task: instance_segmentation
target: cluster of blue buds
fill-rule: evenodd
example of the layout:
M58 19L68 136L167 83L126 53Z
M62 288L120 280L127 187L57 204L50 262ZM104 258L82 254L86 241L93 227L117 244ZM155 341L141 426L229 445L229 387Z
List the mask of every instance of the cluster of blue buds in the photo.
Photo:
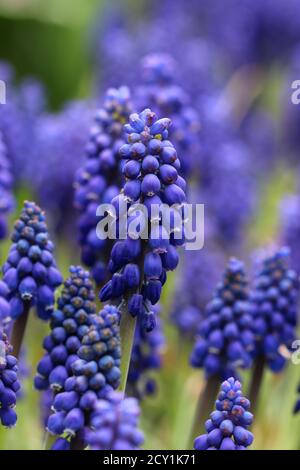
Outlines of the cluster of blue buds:
M183 175L188 175L195 167L195 158L197 154L197 141L200 129L200 120L196 110L191 107L188 97L183 89L174 83L175 72L177 65L170 55L162 53L154 53L144 57L141 63L143 84L138 90L137 101L142 109L146 106L150 106L158 116L170 116L172 123L172 127L170 130L170 138L173 142L181 157L182 171Z
M123 126L128 120L132 109L129 90L126 86L118 89L109 89L106 94L103 107L98 110L86 149L87 158L84 164L78 171L75 178L75 196L74 203L80 214L78 226L79 234L79 241L82 248L82 262L92 269L92 274L97 284L103 284L107 278L107 264L110 253L110 245L108 240L97 238L96 227L100 219L96 214L98 206L102 203L110 203L111 199L119 194L122 183L122 174L120 167L119 149L125 142Z
M14 426L17 420L17 416L14 408L16 404L17 393L20 389L20 384L17 375L18 368L17 364L17 360L12 354L12 346L10 345L6 334L0 331L0 419L3 426L10 427Z
M182 212L186 197L185 193L186 185L185 181L178 173L180 162L173 144L168 140L168 129L171 123L169 119L165 118L157 120L155 114L149 109L145 109L141 114L131 114L129 122L125 127L128 143L121 147L120 154L125 163L123 167L123 172L126 179L122 193L112 200L112 204L118 209L116 225L121 229L124 215L126 223L126 233L124 239L117 241L112 248L109 266L113 278L101 289L100 298L103 302L112 299L127 300L129 314L141 318L144 330L151 331L155 325L155 317L151 309L160 299L162 287L166 280L166 271L176 269L179 259L176 247L184 243L184 230ZM153 208L157 209L153 216Z
M57 308L51 315L50 321L51 333L45 338L43 343L46 353L39 363L37 369L38 374L35 378L35 387L39 390L47 390L50 386L54 392L58 392L63 388L65 380L72 374L71 366L74 361L78 359L77 353L81 345L81 341L88 331L89 327L89 317L96 313L95 295L91 278L89 273L79 266L70 266L70 277L64 282L64 286L60 295L57 301Z
M13 210L15 201L12 193L12 189L13 179L10 169L10 165L7 156L7 152L3 137L0 130L0 240L5 238L7 234L7 217L9 213Z
M137 324L133 346L127 384L128 388L128 395L141 399L145 396L155 394L157 386L155 379L150 375L152 370L153 371L160 369L162 365L162 354L165 347L165 339L160 318L157 317L157 324L155 329L149 333L145 333L140 321Z
M6 331L6 329L5 328L10 326L11 312L10 304L8 300L7 301L9 294L9 289L7 285L4 281L0 280L0 323Z
M23 209L19 218L15 223L12 235L12 245L6 262L3 267L3 281L7 284L9 291L8 297L11 307L11 317L14 320L21 316L28 307L36 306L38 317L45 321L50 318L54 305L54 291L62 282L62 277L56 266L53 254L54 245L49 238L47 227L44 214L38 206L32 202L25 201Z
M196 343L191 356L191 366L204 368L207 377L218 376L222 379L232 375L237 376L237 368L249 368L252 363L252 359L251 355L254 349L254 336L251 328L253 320L251 313L246 276L243 263L236 259L231 259L225 271L222 282L218 285L213 300L207 305L205 317L201 323L199 329L199 335L196 339Z
M244 450L252 444L253 440L253 435L248 429L253 420L253 415L249 412L250 406L250 401L242 395L241 383L231 377L222 383L221 388L216 404L216 410L211 413L210 418L206 421L205 426L207 433L196 438L194 442L194 450Z
M98 400L91 414L90 424L91 428L86 430L85 437L87 443L92 450L138 450L145 440L143 434L138 427L140 412L139 406L137 400L133 398L124 398L122 393L111 392L105 400Z
M275 255L265 259L262 267L256 278L254 289L251 297L253 310L253 326L256 342L255 355L264 358L269 368L274 372L280 372L283 368L286 362L286 358L289 351L296 336L297 318L297 307L299 295L299 281L297 273L289 267L290 259L290 250L286 247L282 247Z
M85 426L89 426L89 414L99 398L103 398L111 391L117 389L120 383L120 365L121 351L119 331L119 312L115 307L107 305L99 314L89 316L89 327L87 332L83 337L77 353L78 359L71 364L72 374L66 380L63 386L63 391L55 395L52 407L54 412L48 419L47 428L50 433L56 435L66 434L70 439L77 435L81 435Z

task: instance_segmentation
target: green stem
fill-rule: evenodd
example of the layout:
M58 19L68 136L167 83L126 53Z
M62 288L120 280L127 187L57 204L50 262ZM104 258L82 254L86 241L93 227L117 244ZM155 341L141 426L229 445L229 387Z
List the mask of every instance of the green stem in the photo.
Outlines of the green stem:
M123 393L125 395L127 381L130 363L133 344L136 324L136 318L134 318L128 313L127 308L127 302L125 302L123 307L121 307L122 314L121 315L120 331L121 341L122 354L121 365L121 382L120 389Z
M30 304L31 303L28 302L24 303L24 311L14 323L11 336L11 343L13 347L13 353L16 358L18 358L19 357L22 344L24 337L30 310Z
M55 436L46 431L45 430L44 436L42 448L42 450L50 450L52 446L58 437L59 436Z
M213 409L216 398L220 384L219 376L215 375L206 380L206 384L202 392L199 397L195 414L195 417L190 438L190 444L193 449L193 443L196 437L205 432L205 423Z
M260 356L256 359L254 363L251 381L250 386L249 394L248 394L251 405L251 412L254 413L257 408L259 399L259 393L262 385L263 379L264 369L265 363L264 358Z

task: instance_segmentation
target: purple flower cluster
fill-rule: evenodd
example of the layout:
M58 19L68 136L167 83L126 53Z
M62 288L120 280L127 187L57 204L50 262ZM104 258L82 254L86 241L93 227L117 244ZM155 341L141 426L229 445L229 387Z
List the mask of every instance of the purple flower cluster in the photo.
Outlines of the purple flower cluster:
M49 386L56 392L60 391L63 388L65 381L72 373L71 367L74 361L78 359L77 353L81 345L82 338L86 335L89 329L89 317L96 313L95 296L91 279L89 273L79 266L70 266L70 277L64 282L64 286L57 302L57 309L52 312L50 320L51 333L45 338L43 343L46 353L39 363L37 369L38 374L35 378L35 387L39 390L47 390Z
M286 196L281 202L280 207L280 240L283 245L289 247L291 251L291 255L290 260L291 268L295 270L299 275L300 271L300 247L299 243L300 233L300 197L296 194Z
M231 259L225 271L222 282L218 285L213 299L207 306L204 318L200 325L194 348L191 357L191 363L193 367L204 368L207 377L218 376L223 379L229 376L237 376L237 368L249 368L252 363L251 355L254 348L254 336L251 329L253 320L251 314L246 278L243 263L235 259Z
M188 97L182 88L174 83L174 79L176 64L172 57L167 54L148 54L142 61L142 77L144 84L137 91L137 103L142 110L149 105L158 116L168 116L172 121L172 125L169 132L169 136L180 155L182 175L188 176L195 167L195 162L198 152L198 141L200 129L200 124L199 117L196 110L191 107Z
M253 420L253 416L250 412L250 401L242 395L241 383L230 377L222 383L221 388L216 404L216 410L211 413L210 418L205 422L206 434L200 436L195 439L194 446L194 450L244 450L252 444L253 440L253 435L248 429Z
M35 167L31 170L33 186L43 207L50 212L53 218L53 225L61 236L62 228L70 238L74 237L75 229L73 203L73 188L74 176L84 159L85 138L89 129L91 114L89 103L82 101L75 101L67 104L59 113L44 113L37 122L36 127L37 139L36 144L38 155L34 163Z
M11 319L11 309L10 304L8 300L9 293L9 289L7 285L4 281L0 280L0 324L4 327L5 327L9 328Z
M20 389L20 384L17 375L18 367L17 360L12 354L12 346L10 345L6 334L0 331L0 419L3 426L10 427L14 426L17 420L17 416L14 408L16 404L17 393Z
M121 231L124 212L128 218L126 239L117 241L112 248L109 266L110 270L113 274L112 278L101 290L100 297L102 301L113 299L125 299L128 303L128 310L131 315L141 318L143 326L147 331L151 331L155 325L155 318L150 305L155 305L160 299L162 287L166 280L166 272L175 269L179 259L176 247L184 243L183 222L181 210L186 198L185 193L186 182L178 173L180 162L173 144L168 140L168 129L171 123L169 119L164 118L157 120L155 114L149 108L138 114L131 114L129 122L125 127L128 143L121 147L120 154L124 161L123 172L126 179L122 193L111 201L119 208L117 225ZM154 223L149 213L154 204L161 212L161 207L169 209L167 216L168 220L169 230L164 226L162 214L159 213ZM151 220L151 231L148 239L137 238L137 232L130 233L130 224L136 222L140 228L139 233L143 233ZM143 205L147 213L141 211L137 214L132 213L131 209L138 206Z
M13 210L15 202L12 192L13 177L12 177L10 165L8 159L6 146L0 129L0 240L6 237L7 233L7 218L10 212Z
M219 279L219 273L223 264L223 257L217 246L206 243L204 249L197 251L185 251L181 265L180 275L174 297L171 316L171 320L176 326L180 332L192 338L196 334L200 322L203 318L205 308L211 297L211 295ZM206 227L206 236L208 239L207 230L207 224Z
M137 400L133 398L124 398L121 393L113 392L108 395L107 399L103 400L98 400L92 411L90 421L91 425L91 429L87 429L85 435L86 442L90 446L91 450L138 450L144 441L143 433L139 430L138 426L140 411Z
M155 329L149 333L145 332L140 322L137 323L132 351L127 385L128 389L127 395L141 399L146 396L154 394L157 387L155 379L151 376L151 372L160 369L162 365L162 353L165 346L165 339L162 327L162 323L156 312L157 323Z
M26 309L36 305L38 317L44 320L49 319L54 306L54 295L55 289L62 283L62 277L56 266L53 254L54 244L50 241L44 214L38 206L33 202L25 201L20 217L15 223L12 235L12 245L6 262L3 267L4 281L7 285L9 290L8 298L11 306L11 316L14 321L23 314Z
M297 307L299 295L299 280L296 272L289 267L290 261L290 252L289 248L284 247L272 256L266 259L256 277L254 288L251 296L251 300L253 313L253 330L255 334L256 345L255 352L255 356L262 356L266 361L269 368L274 372L280 372L283 368L286 362L286 349L290 349L296 334L297 318Z
M55 395L52 407L54 412L48 419L47 428L50 433L56 435L65 434L71 438L82 434L84 427L90 425L89 415L99 398L105 398L107 394L118 387L120 382L120 362L121 352L119 330L119 312L115 307L107 306L97 315L90 315L89 320L89 327L87 332L83 337L77 353L78 357L71 365L72 373L65 381L61 392Z
M109 89L106 94L103 107L98 110L95 117L95 121L90 133L90 137L86 148L87 158L84 164L77 172L75 179L75 194L74 203L80 214L78 225L79 241L82 248L82 262L92 269L92 274L97 284L103 284L107 278L107 264L111 248L110 243L97 237L96 228L99 218L96 214L98 206L102 203L109 203L120 191L122 180L122 173L120 167L119 149L125 142L123 126L127 122L132 109L129 90L125 86L118 89Z

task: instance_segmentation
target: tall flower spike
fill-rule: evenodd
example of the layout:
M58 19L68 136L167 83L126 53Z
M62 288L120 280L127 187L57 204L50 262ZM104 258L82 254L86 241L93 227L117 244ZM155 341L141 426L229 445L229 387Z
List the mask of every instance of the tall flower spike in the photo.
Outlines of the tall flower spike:
M286 354L291 348L292 343L296 337L297 315L297 307L299 295L299 280L296 272L289 267L290 261L290 252L289 248L285 247L279 250L275 255L265 259L262 267L256 278L253 292L251 297L253 312L253 325L256 341L255 356L264 358L269 368L274 372L280 372L283 368L286 362Z
M156 390L156 383L153 377L149 374L153 371L160 369L162 365L162 353L165 346L165 339L160 318L157 318L157 324L155 329L151 333L146 333L142 327L140 322L138 322L135 334L128 376L128 388L126 392L129 396L133 396L139 399L141 399L148 395L152 395Z
M51 315L50 321L51 333L45 339L43 344L46 351L44 356L39 363L37 369L38 374L35 378L35 387L39 390L47 390L49 386L56 394L63 388L65 380L72 374L71 366L74 361L78 359L77 353L81 345L82 339L89 329L89 317L96 313L95 296L92 281L89 273L79 266L70 266L70 277L64 282L64 286L57 302L57 308Z
M72 375L66 379L62 391L55 396L52 407L54 412L48 419L47 429L51 434L58 435L64 434L73 441L82 434L84 427L90 425L90 413L98 399L104 397L113 390L117 389L120 383L120 360L121 354L119 330L119 312L115 307L107 305L98 315L90 315L89 320L89 329L83 337L78 352L78 359L71 364Z
M56 266L53 255L54 245L50 240L44 214L38 206L33 202L25 201L23 209L19 218L15 223L12 235L12 245L6 262L3 267L3 281L7 284L9 291L8 297L11 307L11 317L13 321L18 320L14 326L12 336L12 342L16 356L18 356L24 331L19 331L26 326L26 317L31 307L36 306L37 316L43 320L48 320L54 307L54 295L55 289L62 283L62 277Z
M125 161L123 170L126 180L122 193L111 202L120 210L117 216L117 227L122 230L123 215L128 216L125 239L116 242L111 252L110 269L113 275L111 280L101 289L100 298L103 302L112 299L119 299L124 301L132 317L138 316L142 321L144 330L151 331L155 325L155 317L151 309L151 305L155 305L160 299L162 287L166 280L166 272L175 269L178 263L178 255L175 247L184 243L183 222L181 210L186 198L185 193L186 182L178 173L180 162L173 144L168 139L168 129L171 123L169 119L165 118L157 120L155 115L149 108L138 114L131 114L129 122L125 127L128 143L121 147L120 154ZM151 224L150 235L142 240L136 232L136 227L140 233ZM152 218L151 210L155 205L160 211ZM164 219L171 220L170 227L165 226ZM138 217L134 212L138 204ZM141 204L147 211L140 211Z
M17 377L18 366L17 365L17 359L12 354L12 348L5 333L0 330L0 419L3 426L10 427L14 426L17 420L17 416L14 409L16 404L17 397L17 393L20 389L20 384Z
M140 411L137 400L133 398L124 398L122 393L111 392L106 399L97 401L91 415L91 429L87 429L85 435L86 441L92 450L138 450L144 441L143 433L139 430L138 426Z
M142 72L143 84L138 90L137 100L142 109L146 106L150 106L158 116L168 115L172 121L172 127L170 130L170 137L180 155L182 166L182 173L188 176L195 167L198 148L197 141L200 129L200 122L199 117L195 109L190 105L188 97L183 89L175 84L174 76L177 64L169 54L158 53L146 55L142 61Z
M0 132L0 240L6 237L7 233L7 218L10 212L13 210L15 202L12 192L12 186L13 180L12 175L10 170L10 166L7 157L7 153L6 148L1 131Z
M249 400L242 395L241 384L232 377L222 383L221 388L216 404L216 410L211 413L210 418L205 422L206 433L196 438L194 442L194 450L244 450L252 444L253 440L253 435L248 429L253 420L253 415L249 412L250 406Z
M252 324L246 278L243 263L236 259L231 259L225 271L222 282L218 285L213 299L207 306L204 320L200 324L198 336L191 357L191 366L204 368L207 377L218 376L221 380L231 375L237 376L237 368L249 368L252 362L251 355L254 349L254 336L251 330Z
M122 173L120 169L119 149L125 142L123 126L127 122L132 109L129 90L126 86L118 89L109 89L106 94L103 107L99 109L95 117L95 121L90 133L90 137L86 147L87 158L84 164L78 171L75 178L75 196L74 203L80 214L78 226L80 244L82 248L82 262L92 269L92 274L97 284L103 284L108 277L107 266L111 247L108 240L102 240L97 237L96 229L99 219L96 215L97 207L102 203L110 203L111 199L119 194L122 180Z

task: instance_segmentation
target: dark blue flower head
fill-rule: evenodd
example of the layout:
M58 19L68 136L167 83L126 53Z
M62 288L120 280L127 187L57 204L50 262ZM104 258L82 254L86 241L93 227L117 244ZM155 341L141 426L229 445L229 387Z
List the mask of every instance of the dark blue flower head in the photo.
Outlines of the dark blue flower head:
M7 427L11 427L15 425L17 420L17 416L14 409L16 404L17 397L17 393L20 389L20 384L17 375L18 369L17 360L12 354L12 348L5 333L0 330L0 419L3 426Z
M95 295L91 278L89 273L79 266L70 266L70 277L64 282L64 286L57 302L57 309L52 312L50 320L51 333L45 338L43 343L46 353L39 363L37 369L38 374L35 379L35 387L40 390L45 390L50 386L53 390L57 392L63 388L66 378L72 374L71 365L78 358L77 354L84 336L88 332L89 326L89 317L96 313Z
M229 375L237 376L237 368L249 368L251 365L251 354L254 348L254 336L252 330L252 318L251 318L247 284L243 263L236 259L231 259L225 271L222 282L218 285L213 300L207 305L205 317L201 323L199 328L198 335L191 357L191 366L204 368L205 372L208 377L216 375L223 379Z
M253 326L256 342L255 355L264 357L269 368L274 372L280 372L283 368L286 362L286 354L291 347L296 335L297 317L297 310L299 294L299 281L297 273L290 268L290 248L284 247L272 256L265 260L261 269L256 278L253 292L251 297L253 312Z
M104 399L97 401L91 414L91 429L87 429L85 435L86 441L92 450L138 450L145 440L143 434L138 427L140 412L139 406L137 400L133 398L124 398L122 393L112 392Z
M123 171L126 179L122 193L111 202L118 207L117 221L116 225L121 229L124 215L127 219L125 238L116 242L112 248L109 266L113 278L101 289L100 297L102 301L114 299L126 300L129 312L133 316L140 316L145 330L151 331L155 325L154 318L151 305L155 305L160 299L162 287L166 280L166 272L175 269L178 263L178 256L176 247L184 243L182 208L186 198L185 191L186 182L178 173L180 162L173 144L168 139L168 131L171 121L166 118L157 120L155 114L149 109L145 109L141 114L131 114L129 122L125 127L128 143L121 147L120 154L124 161ZM144 209L135 214L136 203ZM158 214L153 215L151 210L155 206ZM139 237L136 230L142 235L147 231L146 236ZM151 225L150 234L146 229Z
M291 268L294 269L298 273L300 273L300 248L299 244L300 234L300 197L296 194L291 194L284 197L280 205L280 238L282 243L290 248L291 252L290 263Z
M119 331L119 312L115 307L107 305L98 315L90 315L89 320L89 329L82 338L80 347L77 352L78 358L71 364L72 374L65 380L61 392L55 396L52 407L54 412L48 419L47 427L50 433L57 435L65 434L71 438L81 433L85 426L89 426L90 422L89 418L90 412L99 398L105 397L107 393L117 388L120 383L120 363L121 351Z
M56 266L53 254L54 246L50 240L44 214L38 206L33 202L25 201L23 209L19 218L15 223L12 235L12 245L6 262L3 267L3 281L7 284L9 291L8 297L11 307L11 317L14 320L21 316L27 307L36 306L38 317L44 320L49 320L54 306L54 295L55 289L62 283L62 277Z
M224 259L223 255L216 245L206 242L205 247L200 250L185 250L183 254L177 286L174 297L171 316L171 320L183 335L193 338L197 332L204 314L205 308L211 297L211 295L219 279L220 271L224 264ZM210 233L207 233L207 219L205 228L206 232L206 238L210 238Z
M216 410L211 413L210 418L205 422L206 434L200 436L195 439L194 446L194 450L244 450L252 444L253 440L253 435L248 429L253 420L253 415L249 412L250 406L249 400L242 396L241 383L231 377L222 383L221 388L216 404Z
M95 121L90 133L90 137L86 147L87 158L84 164L78 171L75 178L75 196L74 203L80 214L78 226L80 244L82 248L82 262L91 267L93 276L98 284L102 284L107 279L107 263L109 256L110 245L107 240L102 240L97 237L96 228L99 219L96 215L97 207L102 203L109 203L113 197L117 196L121 188L122 176L119 163L119 148L125 143L123 126L127 122L132 109L129 90L126 86L118 89L109 89L106 94L103 107L98 110L95 117Z
M14 207L14 198L12 192L13 177L11 173L10 166L7 156L7 152L3 137L0 130L0 240L6 237L7 233L7 217L12 211Z
M37 156L34 161L34 168L29 168L34 176L31 180L43 207L52 214L52 221L59 236L63 230L68 238L74 239L76 220L73 204L74 190L73 185L74 175L84 160L85 137L89 129L91 114L89 103L84 101L73 101L65 106L59 113L45 113L37 120L36 129L37 138L36 145Z
M157 316L156 328L149 333L146 333L140 321L138 323L135 332L135 336L133 345L127 384L128 386L128 395L141 399L146 396L154 394L157 386L155 379L151 376L151 372L160 369L162 365L162 353L165 347L165 339L161 320Z

